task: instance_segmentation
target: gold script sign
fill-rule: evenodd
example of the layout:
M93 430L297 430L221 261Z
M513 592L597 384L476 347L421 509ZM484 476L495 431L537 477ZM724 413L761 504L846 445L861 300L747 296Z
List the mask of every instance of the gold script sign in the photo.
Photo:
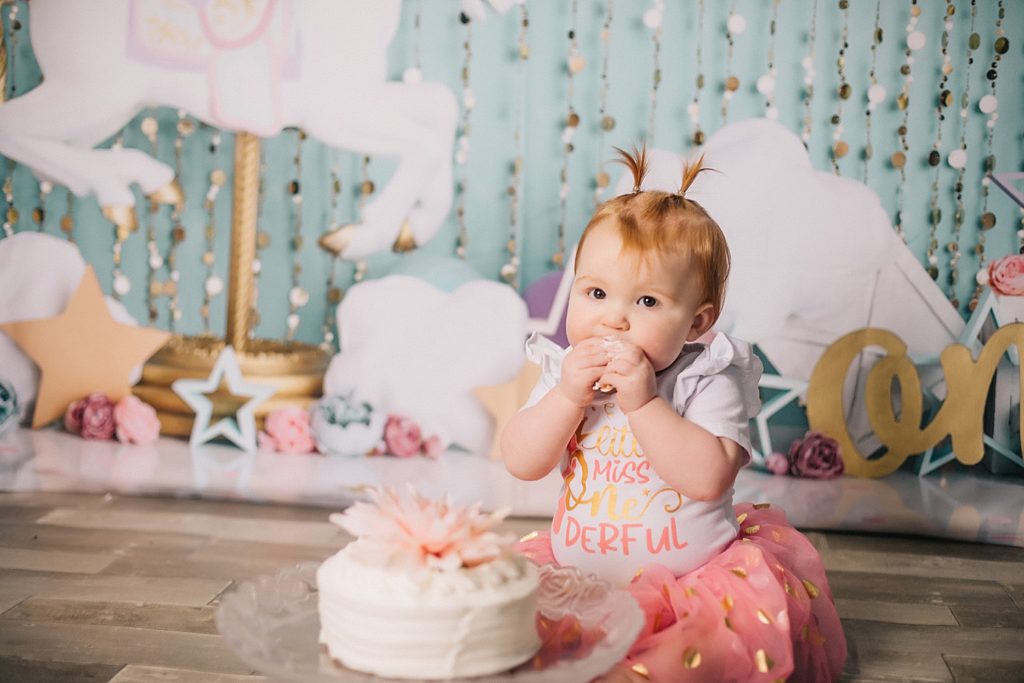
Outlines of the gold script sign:
M808 387L807 412L810 428L835 438L840 445L846 472L855 476L880 477L895 472L910 455L924 452L949 435L956 459L965 464L977 464L984 454L984 412L988 391L1001 357L1011 346L1024 355L1024 323L1013 323L1000 328L987 340L976 361L968 348L960 344L949 345L939 356L947 387L946 398L930 423L922 426L923 404L920 379L913 363L906 354L906 345L897 335L884 329L866 328L843 336L827 348L813 370ZM868 417L877 437L888 450L882 457L870 460L858 450L848 432L843 405L843 385L850 365L866 347L882 347L887 354L874 365L868 374L865 399ZM901 406L898 416L892 400L894 385L899 387ZM1024 441L1024 406L1020 405L1022 441ZM1021 391L1024 396L1024 378L1022 374Z

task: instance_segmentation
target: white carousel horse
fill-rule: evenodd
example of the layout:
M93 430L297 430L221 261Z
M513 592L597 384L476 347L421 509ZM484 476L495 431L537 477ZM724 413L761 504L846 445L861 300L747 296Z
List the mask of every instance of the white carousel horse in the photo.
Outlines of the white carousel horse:
M360 224L346 226L325 238L325 248L351 260L389 247L403 227L420 244L433 237L449 211L452 199L452 151L458 108L450 89L438 83L387 82L387 50L400 21L401 0L94 0L74 4L57 0L33 0L30 7L31 42L44 79L36 89L0 105L0 154L32 168L38 177L62 184L79 196L95 194L106 215L121 227L135 226L133 183L157 202L180 202L172 168L137 149L94 149L145 107L166 106L178 108L211 125L269 136L288 126L299 127L329 146L400 159L388 184L363 208ZM463 0L462 9L473 18L484 18L483 0ZM501 12L521 0L489 0Z

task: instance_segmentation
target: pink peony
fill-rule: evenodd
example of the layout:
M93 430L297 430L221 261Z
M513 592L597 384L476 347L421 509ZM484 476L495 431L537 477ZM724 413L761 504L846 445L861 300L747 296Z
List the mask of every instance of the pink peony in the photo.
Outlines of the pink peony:
M844 463L842 459L838 443L833 439L820 433L811 431L807 433L803 439L795 441L791 444L788 456L790 474L801 477L817 479L830 479L842 475L844 471Z
M310 427L310 418L307 410L292 406L277 409L269 413L265 419L264 428L267 435L275 450L286 453L309 453L315 451L315 446Z
M988 283L997 294L1012 296L1024 296L1024 255L1014 254L990 262L987 269Z
M357 502L343 512L330 515L330 520L359 539L356 547L371 560L411 567L452 571L465 567L473 567L495 559L509 550L514 542L514 537L498 534L492 530L510 511L506 508L487 515L480 513L480 503L467 507L454 506L449 496L439 501L428 499L420 494L410 485L404 497L391 488L368 490L373 503Z
M63 423L66 430L77 435L80 434L82 426L82 414L88 399L81 399L70 403L65 412Z
M788 458L785 454L777 452L771 452L765 460L766 469L773 474L779 476L788 474L790 466Z
M133 395L128 395L122 399L114 406L113 413L116 426L115 432L117 438L120 442L144 445L150 444L156 441L160 432L160 422L153 407Z
M420 454L423 447L423 441L421 429L412 419L397 415L389 415L384 428L384 440L388 452L397 457L407 458Z
M113 438L115 430L114 405L106 395L101 393L93 393L84 399L85 403L81 413L81 428L80 433L83 438L93 440L108 440Z
M424 440L422 445L423 451L426 455L432 458L437 458L446 451L446 445L439 435L434 434L428 437Z

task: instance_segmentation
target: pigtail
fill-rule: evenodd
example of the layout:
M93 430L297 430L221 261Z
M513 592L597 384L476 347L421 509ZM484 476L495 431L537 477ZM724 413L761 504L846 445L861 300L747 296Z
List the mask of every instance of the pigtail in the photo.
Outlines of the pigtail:
M647 173L648 169L648 159L645 145L638 148L634 145L632 153L626 151L618 147L614 148L619 157L616 161L626 166L633 175L634 183L633 194L640 193L643 180Z
M704 154L693 164L684 162L683 169L683 175L680 187L676 194L686 200L685 194L701 171L716 171L718 170L703 166Z

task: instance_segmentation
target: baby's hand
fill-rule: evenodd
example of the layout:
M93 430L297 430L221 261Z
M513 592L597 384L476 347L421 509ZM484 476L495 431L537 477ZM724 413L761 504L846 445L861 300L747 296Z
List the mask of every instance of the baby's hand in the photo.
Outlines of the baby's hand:
M654 369L644 353L640 348L626 341L621 341L619 349L614 353L604 372L598 380L600 385L609 384L616 390L619 406L623 412L628 413L641 407L650 401L657 394Z
M560 382L557 387L562 394L577 406L584 407L590 404L594 398L594 385L605 371L609 360L609 354L600 338L588 338L576 345L563 359Z

